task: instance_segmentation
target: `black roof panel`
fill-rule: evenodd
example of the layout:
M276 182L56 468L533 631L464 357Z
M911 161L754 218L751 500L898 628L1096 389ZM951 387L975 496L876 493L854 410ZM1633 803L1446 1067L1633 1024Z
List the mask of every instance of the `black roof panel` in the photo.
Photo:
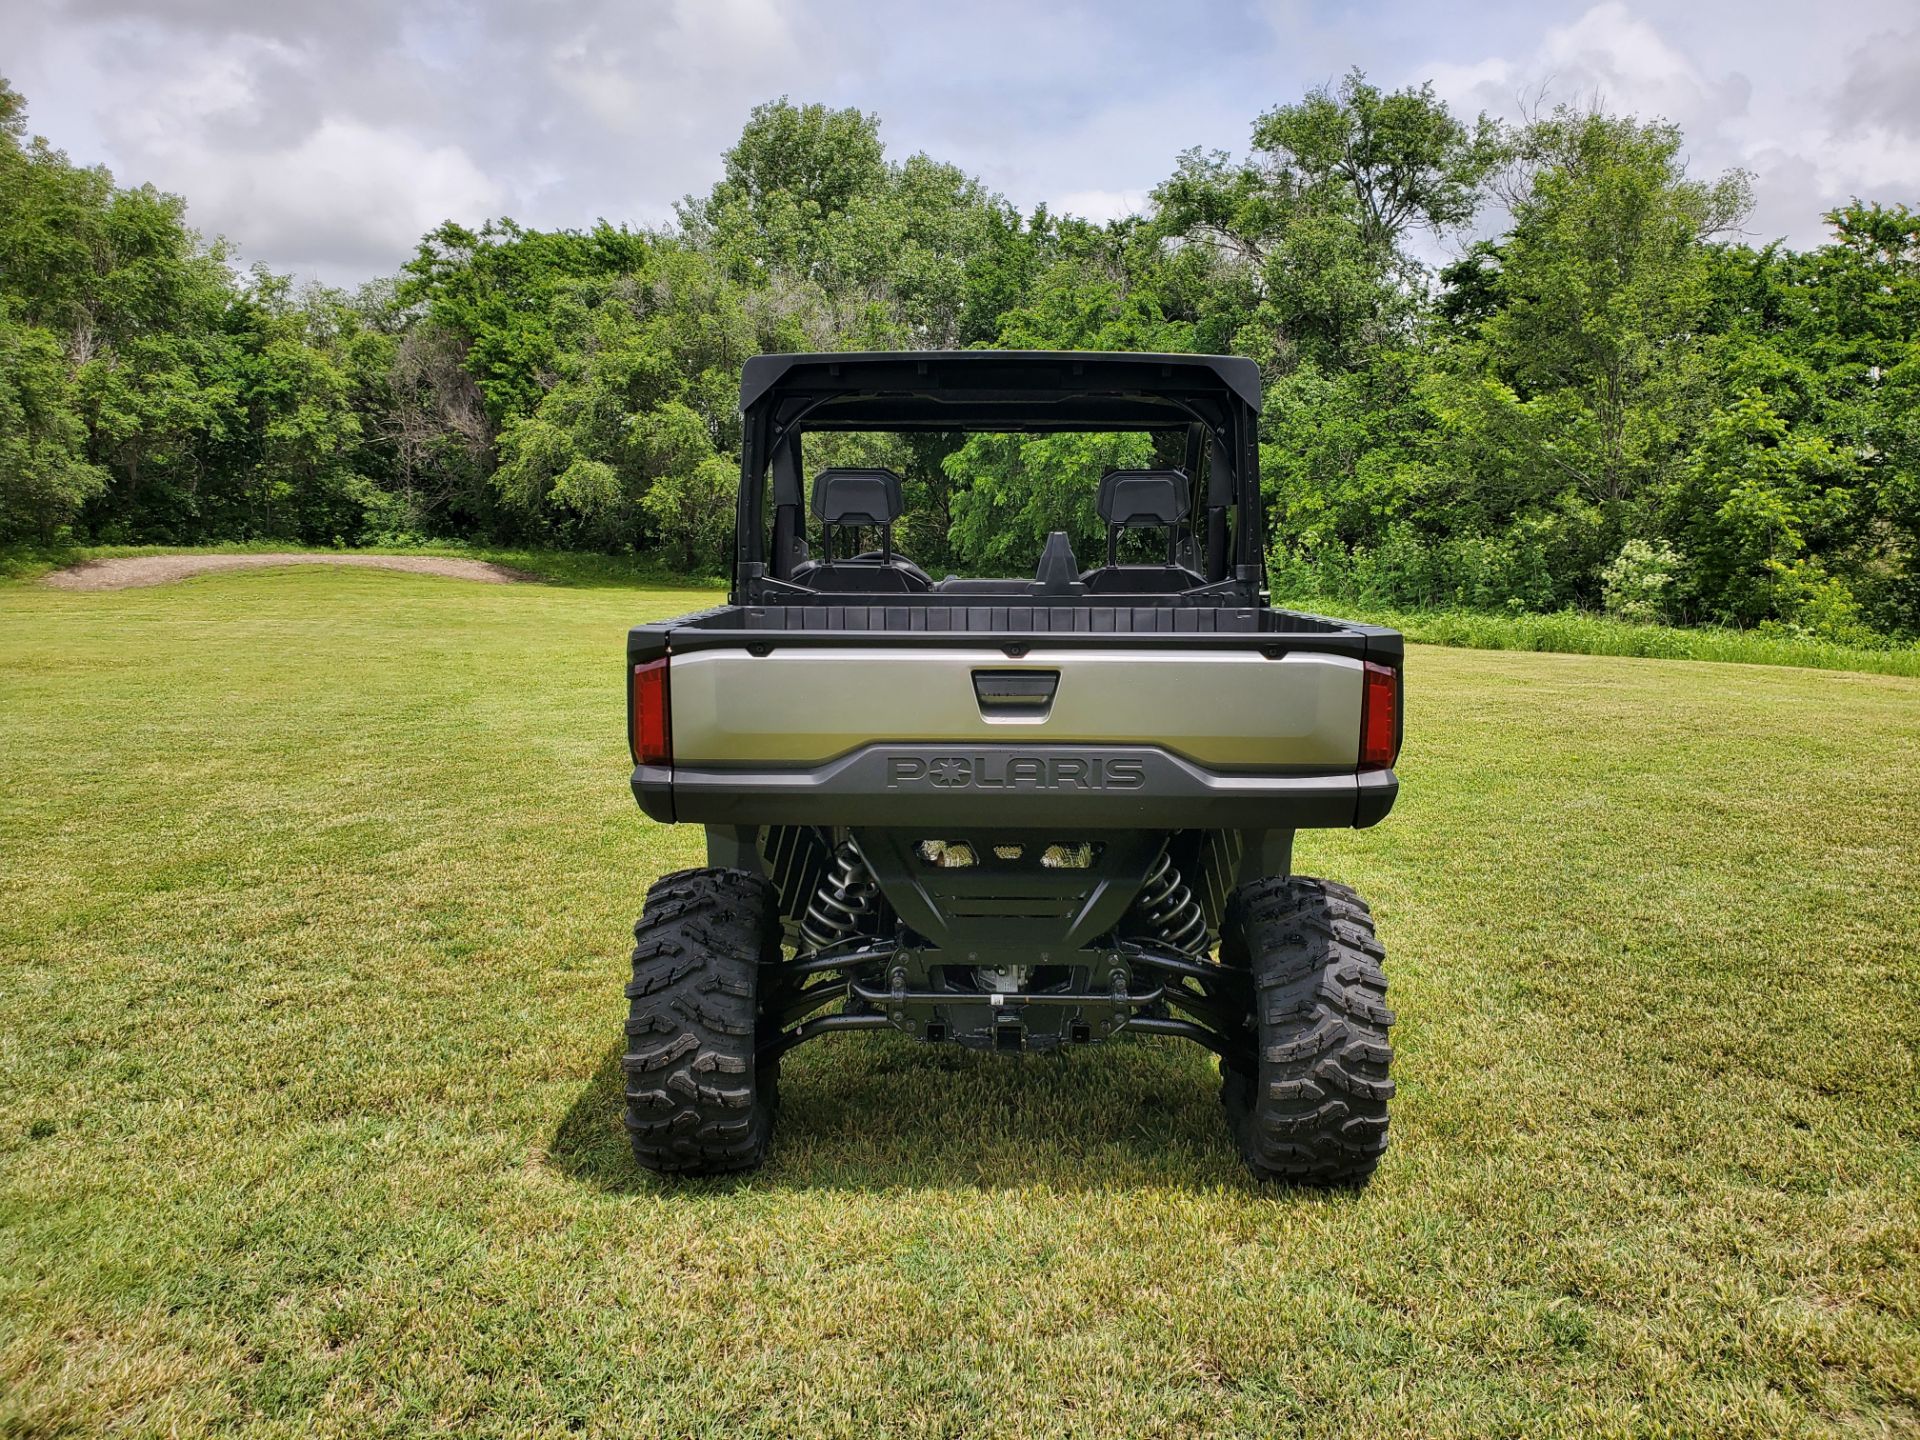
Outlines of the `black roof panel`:
M761 355L747 361L742 375L741 410L791 398L807 405L804 428L1035 429L1143 428L1185 423L1184 406L1198 400L1236 400L1258 411L1261 403L1259 370L1253 362L1240 357L1120 352L968 350Z

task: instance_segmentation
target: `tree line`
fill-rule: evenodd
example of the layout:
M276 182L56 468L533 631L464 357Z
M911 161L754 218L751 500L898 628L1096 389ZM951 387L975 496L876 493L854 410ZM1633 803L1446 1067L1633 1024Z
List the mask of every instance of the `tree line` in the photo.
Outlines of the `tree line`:
M1566 106L1516 126L1454 116L1427 86L1384 92L1358 73L1258 117L1247 155L1187 151L1139 216L1104 224L1010 204L960 169L922 154L889 160L874 115L778 101L755 109L710 193L684 199L672 224L650 230L603 222L583 231L443 223L394 275L347 294L232 265L229 249L190 230L181 199L79 165L27 130L24 101L0 80L0 539L145 544L271 539L336 545L446 540L655 553L688 570L718 569L732 525L739 364L760 351L972 347L1228 352L1257 360L1268 388L1261 450L1276 594L1411 606L1606 610L1628 618L1770 627L1859 642L1920 633L1920 213L1858 200L1827 215L1831 240L1806 252L1742 239L1748 178L1689 176L1675 126ZM901 545L929 568L1025 568L1050 528L1093 542L1092 477L1153 456L1152 436L819 436L808 462L884 461L907 477L911 519ZM1436 269L1419 257L1498 218L1505 228Z

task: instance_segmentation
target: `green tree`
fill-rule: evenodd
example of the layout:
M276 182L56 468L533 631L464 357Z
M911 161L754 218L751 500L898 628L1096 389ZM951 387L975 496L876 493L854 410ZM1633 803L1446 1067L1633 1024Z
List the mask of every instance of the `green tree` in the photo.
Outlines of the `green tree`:
M231 282L217 249L204 248L183 223L184 202L147 187L117 190L105 169L77 167L43 140L26 138L24 105L0 80L0 322L9 329L8 409L24 428L10 448L22 470L10 481L9 526L45 534L76 518L75 505L86 501L88 514L117 513L132 533L155 521L164 535L191 506L193 489L205 475L197 447L223 419L227 397L208 380L207 365L222 343L218 325Z
M1156 221L1165 233L1209 246L1231 268L1248 271L1251 305L1234 347L1260 360L1271 377L1302 363L1338 370L1363 363L1372 347L1405 341L1420 298L1410 284L1421 271L1403 243L1410 228L1448 230L1470 222L1489 176L1506 153L1500 127L1483 115L1472 126L1457 120L1427 85L1384 94L1355 69L1335 91L1323 87L1264 114L1254 126L1252 155L1240 164L1223 152L1185 151L1171 178L1154 191Z
M401 304L419 307L463 349L462 362L484 398L488 418L496 428L511 417L529 414L537 405L561 351L554 321L568 291L580 282L603 280L642 268L650 246L646 236L601 222L588 232L527 230L507 218L472 229L448 221L425 237L403 269L397 297Z
M1416 225L1440 231L1466 226L1475 216L1485 184L1507 156L1507 142L1498 124L1483 114L1471 126L1456 119L1428 84L1383 94L1357 68L1349 72L1335 92L1321 86L1298 103L1267 111L1253 127L1254 152L1263 162L1269 185L1283 193L1311 197L1334 196L1340 209L1351 210L1363 249L1378 256L1396 252L1406 231Z
M1711 618L1748 626L1774 616L1794 621L1810 610L1821 615L1816 627L1830 630L1841 620L1851 624L1856 608L1844 581L1828 574L1820 555L1855 517L1854 466L1825 436L1794 430L1758 393L1748 392L1712 416L1690 461L1687 474L1669 500L1669 525L1692 562L1681 584L1697 607Z
M678 208L684 236L695 248L720 256L730 277L743 284L775 287L797 283L831 297L871 343L942 348L985 337L974 293L1001 265L1000 252L1020 245L1019 217L1006 203L956 167L917 153L898 165L887 162L874 116L816 105L797 106L784 99L755 109L739 141L726 153L724 176L705 198L687 197Z
M662 542L671 548L683 569L691 573L718 572L726 559L734 528L739 471L736 461L708 452L690 465L669 469L657 477L642 500L643 513Z
M1524 181L1513 197L1514 222L1501 250L1501 308L1480 327L1491 377L1506 389L1486 413L1499 414L1507 438L1623 525L1620 510L1643 494L1683 452L1676 405L1692 338L1706 305L1708 265L1702 242L1744 216L1750 197L1746 175L1734 171L1713 182L1691 181L1684 172L1681 132L1666 123L1647 123L1562 108L1525 129L1518 144Z
M76 518L82 505L105 490L107 474L84 457L85 435L61 348L49 330L14 323L0 306L0 539L29 536L50 542Z
M1000 434L974 435L945 461L948 473L960 484L953 501L953 539L960 556L973 566L998 573L1017 573L1032 568L1039 548L1038 542L1055 530L1066 532L1085 563L1105 544L1095 505L1096 479L1108 469L1141 467L1153 463L1154 442L1147 434L1067 434L1032 437Z
M382 528L389 513L380 458L366 443L366 431L377 419L354 402L365 399L366 374L355 375L352 339L358 328L358 314L344 297L316 288L297 294L287 279L256 267L244 291L230 303L224 324L230 340L221 355L217 384L233 400L234 418L212 451L214 465L235 479L208 497L204 509L208 523L220 533L250 537L286 537L321 543L353 543Z
M884 192L889 179L876 117L851 109L832 110L822 105L795 105L785 98L755 107L738 141L723 155L724 175L705 199L686 198L680 206L681 223L696 243L713 245L745 276L786 270L824 280L833 273L829 262L853 206Z

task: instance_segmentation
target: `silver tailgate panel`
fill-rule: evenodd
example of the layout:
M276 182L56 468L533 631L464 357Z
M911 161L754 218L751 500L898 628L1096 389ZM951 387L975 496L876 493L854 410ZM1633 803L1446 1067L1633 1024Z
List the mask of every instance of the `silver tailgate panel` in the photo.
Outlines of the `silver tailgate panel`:
M739 650L701 650L673 655L670 666L672 745L677 762L818 764L872 742L1158 744L1201 765L1242 769L1272 767L1335 769L1357 764L1363 666L1353 658L1304 652L1269 658L1252 651L1182 650L1174 640L1163 650L1052 650L1015 660L996 648L785 648L757 658ZM1060 680L1048 715L983 717L973 685L973 671L1059 671Z

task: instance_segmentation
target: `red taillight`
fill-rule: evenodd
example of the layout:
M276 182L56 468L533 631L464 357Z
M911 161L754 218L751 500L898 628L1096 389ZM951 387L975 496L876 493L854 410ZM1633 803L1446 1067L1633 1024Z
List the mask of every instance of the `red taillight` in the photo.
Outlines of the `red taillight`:
M669 715L668 661L665 657L633 666L630 708L630 741L633 758L637 764L665 764L671 762L671 736Z
M1364 672L1359 764L1361 768L1390 768L1398 756L1398 671L1388 667L1367 661Z

